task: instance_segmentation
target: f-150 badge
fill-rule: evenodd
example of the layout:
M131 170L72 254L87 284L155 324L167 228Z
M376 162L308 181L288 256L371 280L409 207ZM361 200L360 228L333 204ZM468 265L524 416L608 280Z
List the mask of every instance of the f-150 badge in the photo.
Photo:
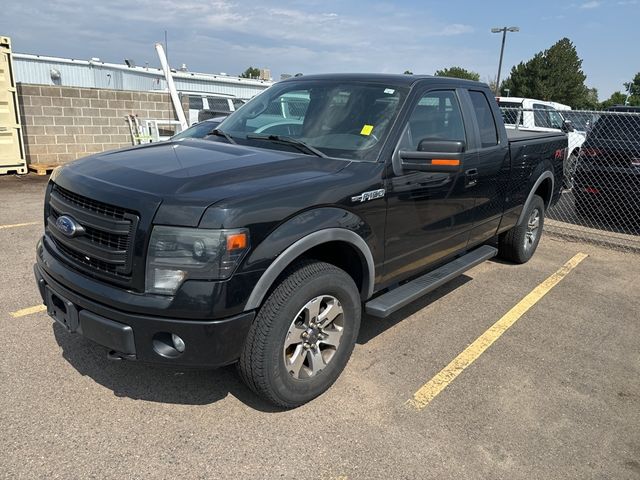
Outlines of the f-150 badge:
M352 202L363 202L375 199L384 197L385 193L385 189L377 189L379 190L368 191L356 196L352 196L351 199Z

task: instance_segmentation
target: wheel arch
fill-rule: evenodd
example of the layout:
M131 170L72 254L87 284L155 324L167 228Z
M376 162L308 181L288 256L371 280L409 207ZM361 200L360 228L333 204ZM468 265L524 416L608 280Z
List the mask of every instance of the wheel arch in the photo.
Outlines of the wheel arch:
M266 296L285 269L300 258L310 255L320 260L328 260L327 256L335 253L339 247L347 247L350 251L346 256L340 255L342 259L348 262L353 261L353 257L348 256L353 253L357 254L361 270L361 275L359 288L361 297L364 300L370 297L373 293L375 274L375 266L371 250L363 238L354 231L343 228L326 228L308 234L296 241L279 254L262 275L253 289L245 306L245 311L258 308ZM353 271L347 271L353 278ZM338 261L338 267L344 268Z
M538 195L542 197L546 210L551 204L551 203L555 186L555 179L553 173L546 169L538 178L531 189L518 219L517 225L521 224L528 209L535 195Z

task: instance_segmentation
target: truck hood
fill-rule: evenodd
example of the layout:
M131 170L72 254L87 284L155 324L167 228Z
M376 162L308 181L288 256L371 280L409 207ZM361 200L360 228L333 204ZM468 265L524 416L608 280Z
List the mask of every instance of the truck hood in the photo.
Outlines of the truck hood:
M54 182L69 190L103 202L137 210L145 216L163 204L154 222L190 226L196 226L206 207L224 199L274 189L290 183L297 183L336 172L348 165L348 161L324 158L283 151L232 145L208 140L187 139L176 142L165 142L118 150L95 155L72 163L60 169L53 178Z

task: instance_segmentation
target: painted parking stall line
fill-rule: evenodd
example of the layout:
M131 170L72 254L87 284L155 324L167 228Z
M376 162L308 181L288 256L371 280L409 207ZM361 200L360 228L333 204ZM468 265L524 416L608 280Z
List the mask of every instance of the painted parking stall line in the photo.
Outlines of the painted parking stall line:
M27 223L10 224L0 225L0 230L7 229L9 229L21 227L31 226L40 224L40 222L25 222Z
M413 397L407 401L408 405L418 410L426 408L432 400L450 384L504 333L520 318L583 261L589 255L582 253L578 253L568 261L558 270L541 283L487 330L430 380L414 393Z
M42 312L47 310L45 305L37 305L35 306L29 307L19 310L12 312L10 312L10 316L14 318L18 318L33 314Z

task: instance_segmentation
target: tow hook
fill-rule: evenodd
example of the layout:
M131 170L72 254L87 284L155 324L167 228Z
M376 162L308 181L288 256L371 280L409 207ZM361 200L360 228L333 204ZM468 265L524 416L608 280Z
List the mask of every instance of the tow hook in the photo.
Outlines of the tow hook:
M115 351L116 350L111 350L107 352L107 359L113 361L120 361L124 359L127 360L133 360L137 357L136 356L132 354L127 354Z

